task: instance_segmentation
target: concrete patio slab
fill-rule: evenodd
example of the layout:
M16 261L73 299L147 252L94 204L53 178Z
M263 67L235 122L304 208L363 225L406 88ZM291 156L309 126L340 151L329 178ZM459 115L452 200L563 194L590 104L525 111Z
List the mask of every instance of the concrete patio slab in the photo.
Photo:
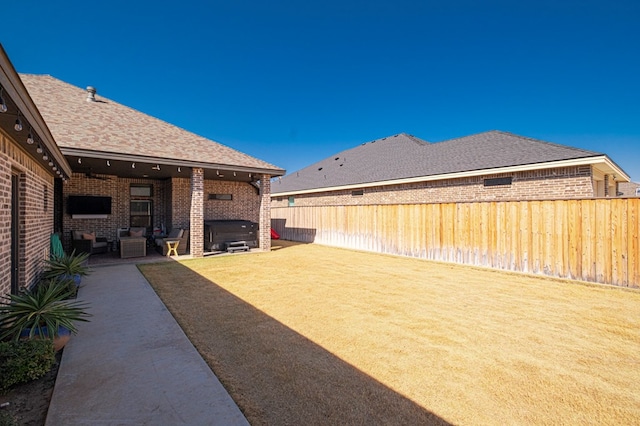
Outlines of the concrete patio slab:
M89 323L79 323L79 331L65 347L46 421L47 426L68 425L179 425L249 425L246 419L134 264L123 264L110 266L94 267L91 275L84 279L77 299L91 303L89 311L93 316Z

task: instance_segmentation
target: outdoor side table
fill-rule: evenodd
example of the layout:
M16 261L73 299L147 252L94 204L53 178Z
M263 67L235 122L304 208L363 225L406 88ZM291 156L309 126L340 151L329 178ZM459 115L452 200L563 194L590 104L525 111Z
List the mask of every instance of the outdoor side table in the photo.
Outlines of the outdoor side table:
M173 254L172 253L177 256L178 254L177 249L180 242L179 240L165 240L165 242L167 246L167 252L166 256L170 256Z

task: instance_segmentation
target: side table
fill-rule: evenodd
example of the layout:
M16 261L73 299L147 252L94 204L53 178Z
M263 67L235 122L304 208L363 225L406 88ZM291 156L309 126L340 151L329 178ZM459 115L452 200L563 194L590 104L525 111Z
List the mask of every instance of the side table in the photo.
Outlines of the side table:
M167 246L167 252L166 256L168 257L172 255L172 253L177 256L178 254L177 249L180 242L179 240L166 240L164 241Z

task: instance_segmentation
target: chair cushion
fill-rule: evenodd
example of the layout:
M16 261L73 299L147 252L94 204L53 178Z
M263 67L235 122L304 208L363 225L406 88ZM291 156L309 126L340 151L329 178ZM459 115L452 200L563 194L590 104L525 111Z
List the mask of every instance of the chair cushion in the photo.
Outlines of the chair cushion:
M106 242L94 242L93 247L94 249L106 247L108 246L108 243Z
M168 238L178 238L178 239L182 237L183 231L181 228L176 228L178 229L171 229L173 230L169 233Z
M83 233L82 235L82 239L87 240L93 240L95 243L96 238L95 233Z
M130 230L129 232L129 236L134 237L141 237L143 236L143 232L141 229L140 231Z
M74 231L76 230L72 231L73 235L73 239L75 240L79 240L83 239L83 234L85 234L88 232L84 231Z

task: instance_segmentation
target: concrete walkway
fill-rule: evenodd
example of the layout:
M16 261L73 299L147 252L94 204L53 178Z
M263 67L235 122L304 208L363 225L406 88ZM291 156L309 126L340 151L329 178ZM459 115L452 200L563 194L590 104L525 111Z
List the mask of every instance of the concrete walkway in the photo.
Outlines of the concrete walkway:
M85 277L77 299L90 303L91 322L78 324L79 331L65 347L46 421L48 426L72 425L248 425L246 419L134 264L94 267L90 276Z

